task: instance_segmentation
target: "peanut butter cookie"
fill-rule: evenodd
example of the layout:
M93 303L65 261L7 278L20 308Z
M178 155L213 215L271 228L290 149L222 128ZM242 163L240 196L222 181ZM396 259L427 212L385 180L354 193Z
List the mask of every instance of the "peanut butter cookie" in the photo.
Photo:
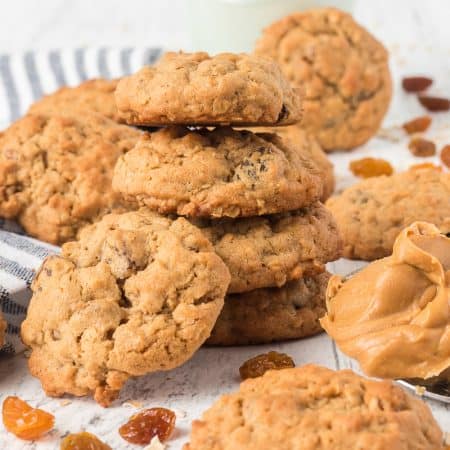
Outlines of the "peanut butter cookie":
M17 219L29 234L47 242L58 244L75 238L79 229L114 209L122 209L126 206L119 195L112 191L111 182L113 169L119 156L132 148L142 133L133 128L118 124L98 114L85 112L75 117L58 116L28 115L16 122L0 135L0 216L9 219Z
M224 261L231 273L231 282L229 288L229 293L243 292L265 287L276 286L280 287L288 281L323 272L325 263L340 257L342 243L334 220L330 212L321 203L316 203L309 207L291 212L273 215L238 219L200 220L192 221L200 228L213 244L217 253Z
M271 450L275 449L292 450L310 450L364 449L379 450L393 449L400 450L442 450L443 434L426 403L401 389L392 382L370 380L357 375L349 370L335 371L315 365L307 365L302 367L268 371L261 377L245 380L237 392L222 396L203 414L202 419L193 422L190 444L185 445L184 450Z
M267 28L257 43L255 53L270 57L278 62L284 74L294 86L302 87L304 116L300 127L316 136L325 151L351 149L364 143L376 133L389 106L392 90L387 51L368 31L356 23L350 15L333 8L324 8L295 13L280 20Z
M169 370L187 361L209 336L221 309L230 278L228 270L209 242L199 230L183 218L171 220L144 209L132 212L106 215L101 221L83 229L78 240L63 245L61 256L52 256L45 261L32 285L33 294L26 318L22 325L22 339L32 350L29 362L30 373L39 378L46 393L52 396L59 396L68 393L78 396L93 394L98 403L106 406L117 397L122 386L128 378L160 370Z
M119 80L94 79L86 81L75 87L63 87L51 94L45 96L30 107L27 113L49 115L69 115L86 111L99 113L117 122L120 120L115 102L114 93Z
M258 344L301 338L313 335L323 331L318 319L326 313L325 296L329 274L326 272L319 275L290 282L281 288L271 288L259 289L241 294L228 295L225 299L225 304L210 337L206 343L210 345L219 345L224 346Z
M170 127L147 135L139 141L135 148L118 160L113 177L113 188L125 196L162 213L173 213L194 217L200 216L213 217L236 217L268 214L297 209L312 203L320 198L323 188L320 172L314 164L274 134L255 134L248 131L238 131L227 128L217 128L211 131L206 129L193 131L183 127Z
M352 186L339 195L328 200L326 205L331 211L336 220L344 242L343 256L352 259L374 260L391 254L395 239L402 229L416 221L426 221L435 225L444 233L450 233L450 173L434 169L423 168L387 176L373 177L362 181Z
M147 125L154 126L175 124L196 125L228 125L232 124L263 125L293 124L301 119L301 107L299 93L291 88L277 64L267 58L242 54L225 53L214 56L202 52L190 54L168 52L154 65L145 67L133 75L124 78L119 82L116 92L116 102L121 117L129 124Z

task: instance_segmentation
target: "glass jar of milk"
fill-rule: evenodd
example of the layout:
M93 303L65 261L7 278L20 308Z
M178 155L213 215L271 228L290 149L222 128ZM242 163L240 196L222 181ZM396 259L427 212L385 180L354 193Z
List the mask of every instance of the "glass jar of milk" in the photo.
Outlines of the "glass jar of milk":
M212 54L223 52L248 52L253 51L254 45L262 30L273 22L290 13L314 7L333 6L351 12L354 0L232 0L188 0L187 3L192 51L206 51Z

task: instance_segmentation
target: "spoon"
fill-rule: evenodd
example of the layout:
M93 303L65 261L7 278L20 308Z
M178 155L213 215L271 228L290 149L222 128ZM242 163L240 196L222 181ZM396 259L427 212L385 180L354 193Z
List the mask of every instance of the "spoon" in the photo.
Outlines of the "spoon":
M450 380L427 380L415 378L416 379L401 379L395 380L397 383L406 388L423 397L450 404ZM347 273L342 279L347 280L362 270L364 268L360 268Z
M424 397L445 403L450 404L450 381L446 380L440 380L435 382L431 382L420 379L401 379L395 381L405 388L413 391L417 394Z

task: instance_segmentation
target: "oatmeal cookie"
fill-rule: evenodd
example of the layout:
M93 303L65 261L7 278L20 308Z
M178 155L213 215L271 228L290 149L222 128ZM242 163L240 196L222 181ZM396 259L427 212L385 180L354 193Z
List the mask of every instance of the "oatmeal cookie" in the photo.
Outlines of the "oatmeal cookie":
M426 221L434 224L444 233L450 233L450 173L431 168L423 168L387 176L373 177L362 181L352 186L339 195L328 200L326 205L331 211L336 220L344 243L343 256L352 259L372 260L391 255L395 239L402 229L416 221Z
M386 49L365 29L354 21L350 14L331 8L324 8L295 13L284 18L268 27L257 43L255 53L273 58L280 66L283 73L294 86L302 87L303 99L302 104L304 112L301 127L316 136L325 151L351 149L364 143L376 133L388 108L392 93L392 86Z
M301 102L298 90L293 90L282 74L277 64L267 58L242 54L225 53L214 56L202 52L190 54L168 52L154 65L145 67L133 75L124 78L119 82L116 92L116 104L122 118L129 124L147 125L154 126L175 124L196 125L225 125L234 124L265 125L292 124L301 119Z
M31 349L29 364L30 372L39 379L47 395L58 396L68 393L78 396L93 394L98 403L106 406L117 397L122 386L128 378L160 370L169 370L185 362L209 336L221 309L230 278L228 270L209 242L199 230L183 218L172 220L145 209L121 214L111 214L81 231L79 240L63 245L61 256L52 256L45 261L32 285L33 294L26 318L22 325L22 339Z
M47 242L59 244L74 238L80 228L113 210L128 207L118 194L112 191L111 182L113 169L119 156L133 147L142 133L133 128L118 124L98 114L86 112L82 115L72 117L58 116L28 115L16 122L0 135L0 216L9 219L17 219L29 234Z
M162 213L173 213L194 217L237 217L269 214L297 209L312 203L320 198L323 188L320 172L312 162L274 134L255 134L248 131L238 131L227 128L205 129L193 131L183 127L169 127L144 136L132 151L120 158L116 166L113 179L113 188L125 196Z
M211 345L231 346L236 345L261 344L292 339L302 338L316 334L323 330L318 320L326 313L325 300L325 292L330 275L326 272L314 277L308 277L293 281L280 288L271 288L259 289L245 293L228 295L225 299L225 304L210 337L205 343Z
M86 81L75 87L64 86L53 93L45 96L30 107L27 113L49 115L71 115L85 111L90 112L96 112L101 114L116 122L120 121L115 101L114 94L117 84L119 80L93 79Z
M405 450L442 450L443 434L425 402L404 391L391 381L377 381L364 378L349 370L335 371L315 365L307 365L302 367L268 371L261 377L247 380L241 383L239 391L222 396L203 414L202 419L193 422L190 443L185 445L184 450L271 450L275 449L292 450L304 449L319 450L358 449L384 450L388 449Z
M193 223L201 228L204 233L213 244L217 253L224 261L231 273L231 282L229 288L229 293L243 292L265 287L282 286L288 281L319 273L324 270L324 264L340 257L342 243L334 220L330 212L319 202L309 207L291 212L273 215L238 219L194 220Z

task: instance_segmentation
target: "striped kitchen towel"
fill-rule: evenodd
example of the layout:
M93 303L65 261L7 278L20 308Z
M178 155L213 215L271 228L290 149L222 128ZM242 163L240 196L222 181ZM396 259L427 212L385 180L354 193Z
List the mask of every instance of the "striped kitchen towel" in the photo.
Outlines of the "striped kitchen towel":
M115 78L132 73L144 65L153 63L161 54L160 48L125 48L121 49L103 48L80 48L72 50L64 50L42 51L0 55L0 129L4 128L24 114L30 105L44 95L52 92L64 85L74 85L91 78ZM24 318L31 293L29 287L36 271L45 257L52 253L58 252L58 248L25 236L18 225L9 221L0 219L0 309L7 323L6 344L0 351L12 353L24 350L19 335L20 324Z

